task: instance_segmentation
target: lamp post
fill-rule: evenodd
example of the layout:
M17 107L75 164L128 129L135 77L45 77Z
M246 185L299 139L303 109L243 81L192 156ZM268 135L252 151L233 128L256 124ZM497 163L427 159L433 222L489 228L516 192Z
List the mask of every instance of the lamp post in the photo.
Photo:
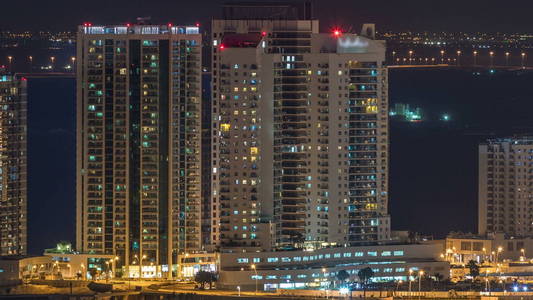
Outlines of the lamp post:
M32 72L33 64L33 56L28 56L29 62L29 70L30 74Z
M510 53L508 52L505 53L506 61L506 65L509 66L509 59Z
M326 299L329 299L329 285L328 283L326 287L325 285L326 295ZM322 268L323 278L323 280L324 282L328 281L326 279L325 271L326 273L326 268Z
M462 50L457 50L457 64L459 67L460 63L460 57L462 52L460 51Z
M9 67L9 72L12 72L12 66L13 56L8 56L7 59L8 57Z
M494 55L494 51L490 51L489 53L490 59L490 67L493 67L493 61Z
M421 289L421 279L424 274L424 271L422 270L420 270L418 274L419 276L419 297L420 299Z
M51 68L52 73L55 69L55 58L53 55L52 57L50 57L51 64L52 70Z
M440 52L441 59L441 63L444 63L444 56L445 52L446 51L442 50Z
M478 54L477 50L474 50L473 52L474 66L478 65L477 64L477 54Z
M409 283L409 295L411 298L412 294L412 280L413 282L412 275L413 271L410 267L409 272L409 279L408 277Z
M408 53L409 55L409 63L412 64L412 59L413 51L411 50L410 49Z
M240 286L237 286L238 294L239 298L241 295L241 290Z
M522 261L526 259L525 254L525 249L523 248L519 251L521 251L521 257L522 259L521 258Z
M521 67L523 68L525 67L525 63L526 53L522 52L521 55Z
M142 280L143 276L143 269L142 271L143 265L143 260L147 258L147 256L146 255L142 255L141 259L140 260L140 277Z
M254 270L255 274L255 295L257 295L258 289L258 276L256 266L255 264L252 264L251 267Z
M497 249L496 261L498 264L499 260L499 256L502 251L503 253L503 249L500 245Z

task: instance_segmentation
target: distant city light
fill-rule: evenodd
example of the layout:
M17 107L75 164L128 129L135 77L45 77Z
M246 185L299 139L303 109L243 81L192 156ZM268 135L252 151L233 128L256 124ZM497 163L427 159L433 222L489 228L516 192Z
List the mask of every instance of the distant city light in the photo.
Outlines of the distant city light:
M443 114L441 118L441 120L445 121L449 121L451 118L449 114Z

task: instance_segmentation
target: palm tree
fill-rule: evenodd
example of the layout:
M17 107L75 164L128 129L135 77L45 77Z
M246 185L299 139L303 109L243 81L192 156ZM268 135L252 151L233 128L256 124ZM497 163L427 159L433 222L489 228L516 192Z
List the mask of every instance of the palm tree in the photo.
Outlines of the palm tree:
M341 270L336 274L336 278L342 283L346 281L350 276L348 272L345 270Z
M374 275L374 274L373 270L369 267L365 267L367 268L360 269L357 274L359 278L363 285L363 297L366 298L366 289L367 285L370 280Z

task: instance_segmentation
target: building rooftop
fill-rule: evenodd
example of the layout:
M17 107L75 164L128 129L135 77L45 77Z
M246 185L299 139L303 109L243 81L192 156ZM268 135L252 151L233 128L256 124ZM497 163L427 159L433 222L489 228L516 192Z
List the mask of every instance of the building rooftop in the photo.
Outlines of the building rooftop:
M162 25L141 25L133 24L111 25L94 25L90 23L85 23L78 27L78 32L85 34L103 34L126 35L132 34L151 35L163 35L168 34L172 35L185 34L199 34L199 27L195 25L187 26L178 26L170 24Z
M288 2L229 2L223 5L222 10L222 18L226 20L312 20L312 4L308 1L290 1Z

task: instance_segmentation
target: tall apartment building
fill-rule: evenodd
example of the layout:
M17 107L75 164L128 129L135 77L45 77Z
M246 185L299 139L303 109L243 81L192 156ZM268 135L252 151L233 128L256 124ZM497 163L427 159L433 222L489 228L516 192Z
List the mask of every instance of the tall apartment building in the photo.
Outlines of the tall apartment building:
M0 256L9 255L27 255L27 108L26 79L6 74L0 74Z
M488 233L503 233L515 236L533 236L533 205L532 180L531 173L533 169L533 137L513 137L512 138L492 139L479 145L479 155L478 226L479 234L484 235Z
M212 29L213 111L212 174L213 183L212 241L221 248L246 247L254 249L305 247L319 247L331 245L354 245L378 242L389 238L388 195L388 98L387 71L384 65L385 46L383 41L374 41L372 25L365 29L366 37L339 32L320 34L318 30L318 20L311 19L309 3L265 5L245 3L225 6L223 18L213 20Z
M201 249L201 241L201 37L198 26L147 25L94 26L86 23L78 30L78 82L77 191L77 251L112 254L119 257L119 266L129 266L131 271L143 264L143 276L157 276L166 272L166 268L156 269L147 267L176 264L177 254Z

